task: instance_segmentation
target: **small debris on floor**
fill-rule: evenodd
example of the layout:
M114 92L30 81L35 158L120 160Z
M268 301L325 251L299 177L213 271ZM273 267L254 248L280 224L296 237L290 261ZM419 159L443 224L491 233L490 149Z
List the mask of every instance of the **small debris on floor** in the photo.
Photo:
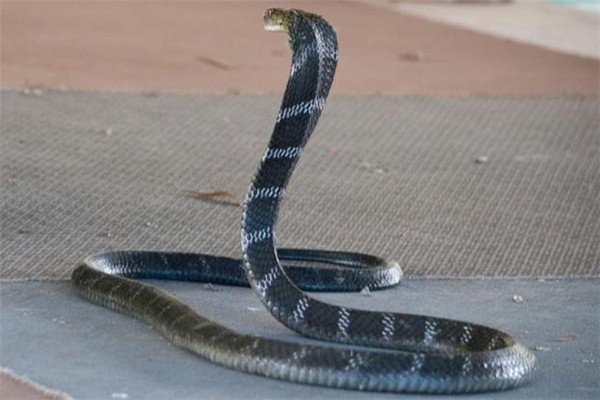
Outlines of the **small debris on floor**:
M128 399L129 397L130 396L126 393L112 393L111 396L112 398L119 399Z
M569 342L574 341L577 337L576 335L572 334L571 335L567 335L558 337L557 340L558 341L565 342Z
M228 70L232 69L232 66L225 62L210 57L202 56L196 56L196 61L200 62L213 67L223 70Z
M368 297L372 296L372 294L370 288L367 286L365 286L360 292L359 294L362 296Z
M513 302L518 303L522 303L524 302L524 298L520 295L516 295L515 293L512 298Z
M547 346L534 346L534 351L548 352L551 351L551 348Z
M259 307L248 306L245 308L249 311L254 312L259 311L262 309Z
M416 50L418 51L414 51L401 54L400 58L403 60L413 62L421 62L423 61L425 57L425 53L421 50Z
M206 283L202 285L203 290L217 292L222 291L219 288L214 286L214 285L210 283Z
M39 97L43 95L44 91L42 87L40 86L25 86L27 87L23 88L22 93L27 96L34 96Z
M241 206L241 201L236 195L231 192L227 191L210 191L208 192L192 190L184 190L184 194L189 197L191 197L203 200L211 200L221 202L224 204L228 204L237 206Z
M383 174L387 172L387 169L371 163L366 161L365 161L360 164L360 168L364 170L378 174Z
M108 238L113 237L112 233L108 231L102 231L98 233L98 236L101 237Z
M490 160L489 159L487 156L480 156L475 159L475 163L477 164L481 164L486 163Z

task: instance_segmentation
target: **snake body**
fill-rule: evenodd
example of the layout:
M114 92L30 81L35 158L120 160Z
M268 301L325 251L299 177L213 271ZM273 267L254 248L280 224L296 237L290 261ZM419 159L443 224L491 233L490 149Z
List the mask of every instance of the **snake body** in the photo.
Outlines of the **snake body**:
M331 305L309 296L301 289L328 290L359 290L363 287L382 288L397 284L402 274L397 264L370 255L312 250L276 249L274 231L281 199L298 158L316 125L328 95L338 60L336 32L322 17L297 10L269 9L265 15L265 28L287 32L293 56L290 76L270 142L248 191L243 206L241 237L243 261L196 254L126 251L101 254L83 259L73 273L72 282L78 294L89 300L148 322L172 342L218 364L241 371L289 381L347 389L399 392L449 393L499 390L515 387L529 380L535 369L535 358L529 350L507 334L492 328L465 322L419 315L369 311ZM292 343L238 333L205 318L163 290L128 278L158 278L208 281L225 284L250 285L272 315L287 327L307 337L361 347L338 347ZM331 263L345 268L313 270L282 266L280 260L299 260Z

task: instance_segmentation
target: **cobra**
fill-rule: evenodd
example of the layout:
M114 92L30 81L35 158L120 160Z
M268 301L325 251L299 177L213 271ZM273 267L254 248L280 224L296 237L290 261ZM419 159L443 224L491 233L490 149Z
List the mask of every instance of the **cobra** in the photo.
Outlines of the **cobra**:
M295 165L316 125L325 104L333 79L338 59L337 37L334 30L321 16L298 10L268 9L264 18L266 29L286 32L293 55L290 75L271 139L243 203L241 238L242 261L200 254L125 251L101 254L83 259L72 274L73 287L81 296L99 304L146 321L175 344L220 365L241 371L294 382L346 389L397 392L448 393L500 390L515 387L531 379L535 369L535 359L532 353L508 334L482 325L421 315L370 311L332 305L309 296L301 289L330 290L359 290L365 286L375 289L396 285L402 274L398 265L375 256L353 253L276 248L275 229L280 203ZM311 338L344 344L348 347L302 344L237 333L204 317L166 292L130 278L153 278L194 280L237 285L250 285L272 315L291 330ZM299 260L335 264L336 268L314 269L283 267L281 260Z

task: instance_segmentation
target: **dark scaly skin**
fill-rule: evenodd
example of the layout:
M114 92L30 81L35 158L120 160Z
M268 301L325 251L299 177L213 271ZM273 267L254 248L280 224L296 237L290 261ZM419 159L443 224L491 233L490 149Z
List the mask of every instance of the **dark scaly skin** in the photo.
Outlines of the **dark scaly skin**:
M226 367L288 381L348 389L403 392L446 393L501 390L517 386L529 380L535 368L535 359L531 352L507 334L487 327L464 322L417 315L375 312L334 306L308 297L287 275L304 275L281 266L279 259L306 259L341 264L361 273L371 267L385 276L387 283L375 283L367 277L368 286L376 288L395 284L401 275L396 264L368 255L312 251L276 250L274 229L281 198L296 162L317 122L331 86L337 62L337 42L335 32L325 20L318 16L300 11L274 9L265 13L265 26L271 30L281 30L288 33L293 54L292 70L272 138L244 202L242 225L243 268L252 287L273 316L290 328L312 338L371 347L375 349L343 349L324 346L304 345L239 334L204 318L168 294L154 287L118 276L197 280L210 279L217 283L244 284L243 277L231 278L214 271L230 263L235 272L239 262L222 258L187 254L147 252L118 252L91 257L83 261L73 274L72 281L79 294L102 305L135 316L151 324L174 343ZM338 279L339 275L329 275L335 280L355 281L353 276ZM305 284L306 288L324 289L320 284Z

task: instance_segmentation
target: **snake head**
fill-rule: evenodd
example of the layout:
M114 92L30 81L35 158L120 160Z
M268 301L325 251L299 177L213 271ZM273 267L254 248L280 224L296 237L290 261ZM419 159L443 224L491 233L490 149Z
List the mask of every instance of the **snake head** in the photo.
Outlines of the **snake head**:
M268 31L284 32L287 33L290 47L293 49L298 45L306 44L311 42L315 39L315 35L322 36L328 31L326 36L333 37L333 46L337 47L334 30L321 16L311 13L295 9L271 8L266 10L264 17L264 28Z
M295 10L287 9L275 8L267 9L264 15L264 24L265 30L270 31L274 31L290 33L294 18L296 13Z

